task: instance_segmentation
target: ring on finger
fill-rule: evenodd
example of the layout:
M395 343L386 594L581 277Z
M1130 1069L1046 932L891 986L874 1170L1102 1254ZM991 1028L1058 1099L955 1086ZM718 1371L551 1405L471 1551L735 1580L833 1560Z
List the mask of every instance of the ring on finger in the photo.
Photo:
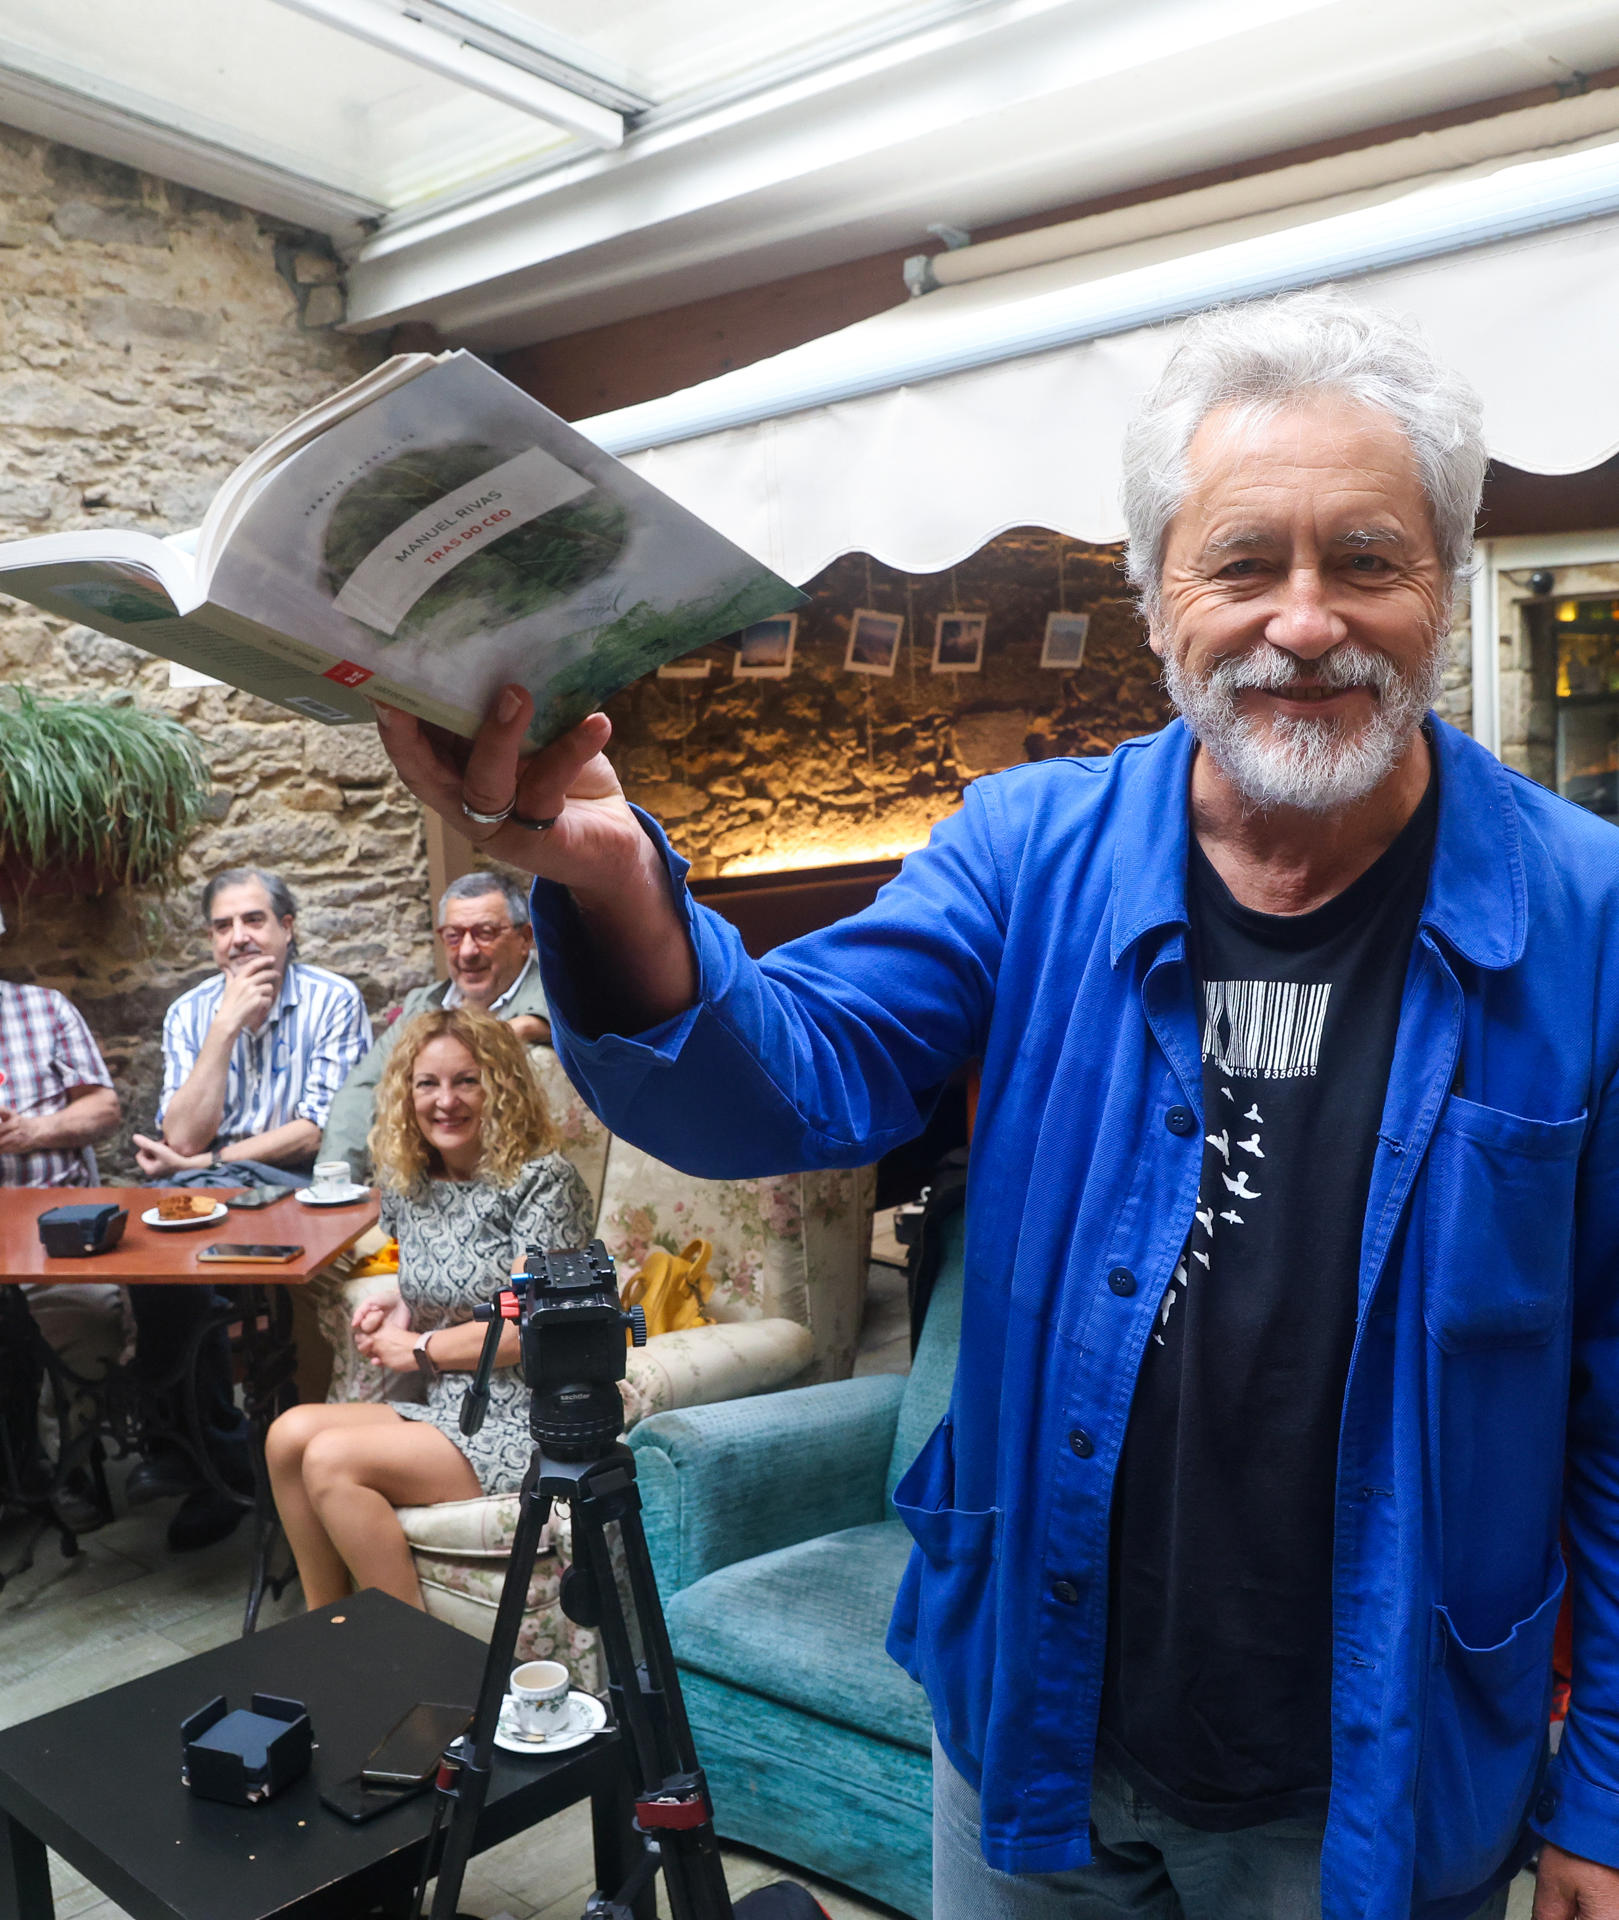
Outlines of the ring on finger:
M556 823L558 816L539 818L526 816L513 810L509 816L511 824L533 832L541 832L551 829Z
M461 804L463 814L475 823L482 825L499 825L511 818L515 809L516 801L515 797L501 810L494 812L483 812L473 807L464 798Z

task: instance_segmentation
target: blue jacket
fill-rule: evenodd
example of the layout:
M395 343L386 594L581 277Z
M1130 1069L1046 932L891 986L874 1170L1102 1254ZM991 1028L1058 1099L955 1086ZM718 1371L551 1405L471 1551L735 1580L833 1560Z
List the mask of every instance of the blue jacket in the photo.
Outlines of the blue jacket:
M567 896L541 883L534 910L559 1049L570 1073L611 1127L665 1160L709 1178L869 1161L917 1132L952 1069L983 1060L967 1209L965 1329L951 1410L895 1495L916 1544L894 1613L890 1650L927 1690L944 1750L982 1794L984 1854L998 1869L1034 1873L1083 1865L1105 1633L1110 1492L1142 1349L1193 1218L1203 1131L1198 1022L1185 942L1190 737L1179 722L1102 760L1051 760L981 780L867 911L752 962L725 921L691 903L667 854L701 967L700 1004L638 1037L589 1036L589 979ZM1429 890L1411 957L1362 1238L1357 1331L1341 1424L1334 1561L1333 1789L1322 1863L1326 1920L1463 1920L1521 1857L1526 1820L1567 1850L1619 1867L1619 901L1619 833L1502 766L1465 736L1438 724L1439 822ZM1545 1768L1550 1648L1564 1576L1559 1521L1565 1517L1576 1596L1574 1707L1557 1761ZM1118 1266L1140 1281L1126 1298L1106 1284Z

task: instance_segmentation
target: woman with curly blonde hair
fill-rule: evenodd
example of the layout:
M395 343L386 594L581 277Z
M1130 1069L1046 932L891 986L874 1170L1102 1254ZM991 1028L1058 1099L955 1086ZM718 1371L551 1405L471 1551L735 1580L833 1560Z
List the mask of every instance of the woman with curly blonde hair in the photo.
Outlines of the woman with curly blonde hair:
M414 1565L394 1509L516 1490L531 1448L515 1327L503 1332L486 1423L470 1441L459 1433L458 1410L484 1338L473 1308L496 1292L534 1244L549 1248L583 1246L591 1232L589 1197L575 1169L558 1152L544 1097L518 1039L504 1023L465 1005L422 1012L401 1031L378 1089L370 1149L383 1192L381 1225L400 1241L398 1290L363 1304L354 1317L355 1344L374 1365L425 1374L426 1403L298 1405L279 1417L267 1435L266 1452L276 1502L310 1608L342 1597L353 1585L375 1586L419 1607L422 1603Z

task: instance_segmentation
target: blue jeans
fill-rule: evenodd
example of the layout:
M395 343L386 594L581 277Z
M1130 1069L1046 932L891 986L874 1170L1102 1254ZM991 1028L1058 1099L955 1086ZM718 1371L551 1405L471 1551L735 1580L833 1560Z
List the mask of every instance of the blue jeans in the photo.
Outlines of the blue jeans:
M1211 1920L1320 1920L1320 1859L1323 1825L1312 1820L1284 1820L1227 1833L1210 1833L1188 1827L1143 1801L1108 1763L1098 1760L1092 1783L1091 1832L1093 1859L1090 1867L1048 1874L1010 1875L988 1867L981 1854L979 1796L949 1763L935 1738L933 1749L933 1920ZM1475 1920L1503 1920L1508 1896L1504 1888L1480 1910Z

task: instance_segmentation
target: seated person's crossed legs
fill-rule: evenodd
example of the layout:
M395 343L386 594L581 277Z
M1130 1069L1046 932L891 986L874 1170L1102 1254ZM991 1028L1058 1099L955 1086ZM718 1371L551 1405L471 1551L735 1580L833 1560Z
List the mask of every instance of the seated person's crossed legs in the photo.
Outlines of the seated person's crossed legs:
M425 1403L298 1405L279 1417L270 1430L265 1451L276 1502L309 1606L324 1604L356 1586L374 1585L416 1606L422 1605L420 1586L394 1509L517 1491L531 1456L527 1394L517 1367L519 1336L514 1325L503 1328L484 1426L470 1439L459 1432L459 1409L486 1337L472 1313L504 1283L532 1245L579 1245L589 1236L592 1204L579 1174L560 1153L542 1092L513 1027L470 1006L428 1009L403 1023L378 1086L369 1148L383 1192L382 1227L400 1242L398 1288L365 1302L353 1314L354 1343L378 1369L419 1369L428 1380Z

